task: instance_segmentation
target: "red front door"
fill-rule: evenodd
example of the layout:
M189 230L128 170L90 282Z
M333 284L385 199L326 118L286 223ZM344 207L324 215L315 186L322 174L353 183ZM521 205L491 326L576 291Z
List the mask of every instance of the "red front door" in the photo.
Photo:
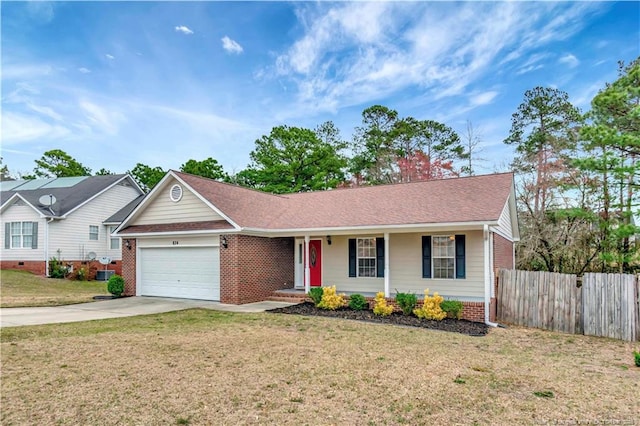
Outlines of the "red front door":
M309 245L309 257L310 279L310 286L322 286L322 240L310 240Z

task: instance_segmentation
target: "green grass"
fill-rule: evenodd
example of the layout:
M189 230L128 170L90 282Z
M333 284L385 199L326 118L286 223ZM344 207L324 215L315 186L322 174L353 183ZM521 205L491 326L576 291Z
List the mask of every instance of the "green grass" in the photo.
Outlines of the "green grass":
M494 329L485 337L338 320L263 313L245 314L198 309L170 313L74 323L0 329L0 358L3 372L0 384L0 424L370 424L383 425L406 424L544 424L561 418L595 422L610 419L635 419L640 406L637 390L638 377L636 368L621 369L619 359L631 368L628 342L576 335L569 344L564 334L519 328Z
M74 281L63 279L57 279L47 278L23 271L3 270L0 273L0 307L21 307L56 306L87 302L92 301L94 295L108 295L106 282L90 281Z

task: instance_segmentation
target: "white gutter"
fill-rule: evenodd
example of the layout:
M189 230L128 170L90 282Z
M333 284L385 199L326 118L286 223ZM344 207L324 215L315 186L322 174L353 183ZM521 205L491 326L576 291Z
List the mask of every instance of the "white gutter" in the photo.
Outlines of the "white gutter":
M45 274L48 278L49 276L49 223L50 223L55 219L53 218L49 218L51 219L45 221Z
M490 312L491 290L491 261L490 257L491 249L489 229L489 226L485 223L483 232L484 254L484 280L485 284L484 299L484 303L485 323L490 326L496 327L499 325L490 321Z

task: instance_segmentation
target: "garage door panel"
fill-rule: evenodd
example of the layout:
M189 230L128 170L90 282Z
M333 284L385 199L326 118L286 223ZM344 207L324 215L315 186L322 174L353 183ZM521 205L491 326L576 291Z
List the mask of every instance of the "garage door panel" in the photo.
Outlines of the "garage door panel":
M219 280L219 249L215 247L173 247L169 248L141 248L140 254L141 295L202 299L207 300L219 300L220 289Z

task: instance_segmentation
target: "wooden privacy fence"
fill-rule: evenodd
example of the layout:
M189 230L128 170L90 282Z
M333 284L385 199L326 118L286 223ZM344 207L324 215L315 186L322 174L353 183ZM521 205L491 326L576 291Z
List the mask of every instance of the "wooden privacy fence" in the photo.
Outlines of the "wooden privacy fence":
M500 269L497 275L498 282L497 295L497 317L499 321L525 326L569 333L609 337L631 341L640 340L640 306L638 303L639 281L634 275L614 274L586 274L583 278L582 286L578 286L577 275L530 271L508 270Z

